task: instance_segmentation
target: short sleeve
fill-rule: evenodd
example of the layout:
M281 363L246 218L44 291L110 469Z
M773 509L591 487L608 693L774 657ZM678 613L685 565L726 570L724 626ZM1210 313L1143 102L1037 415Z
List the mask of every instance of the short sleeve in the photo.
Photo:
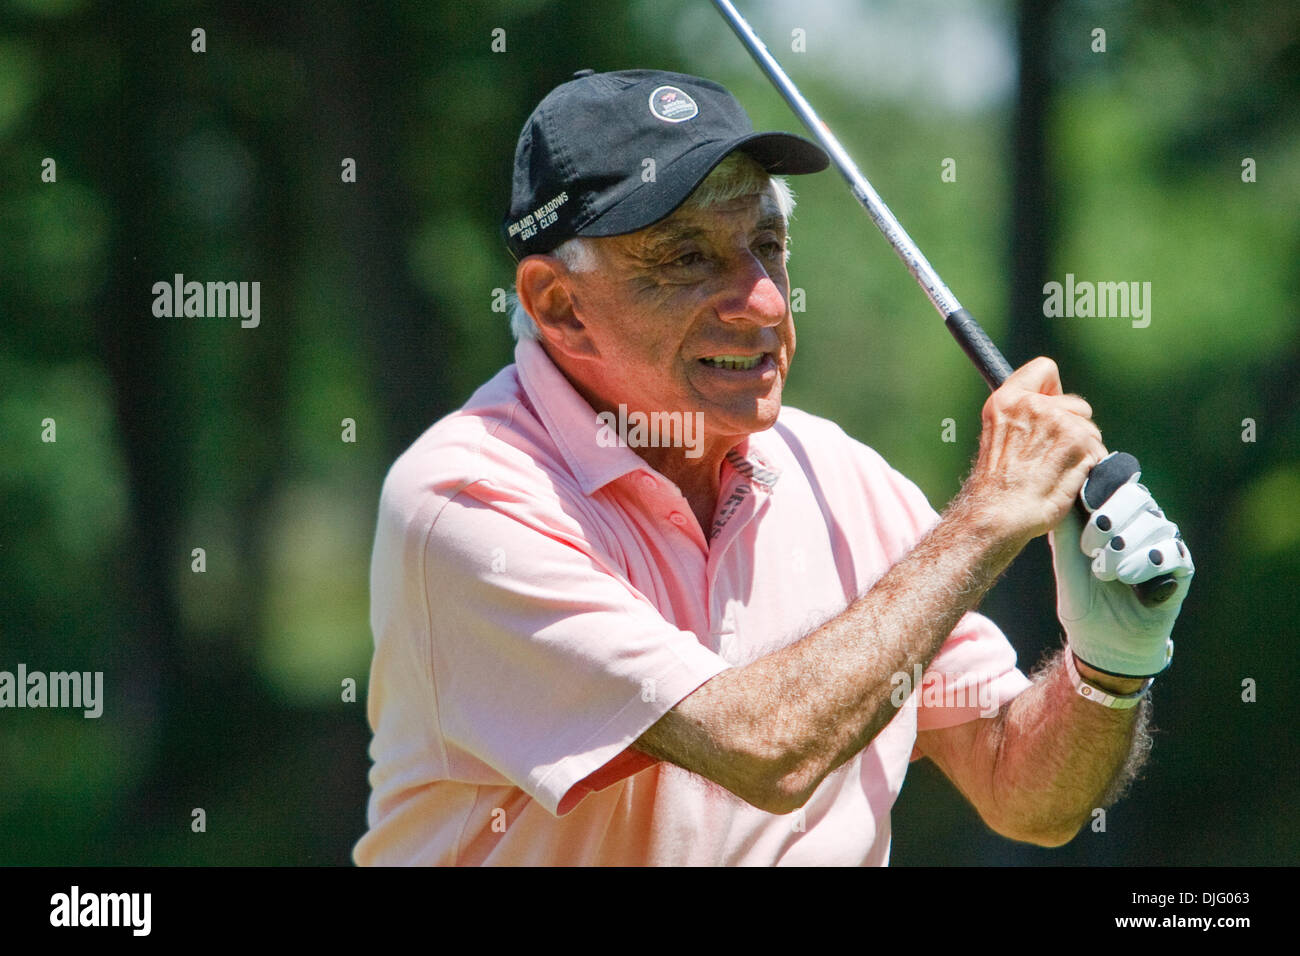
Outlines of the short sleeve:
M439 730L452 779L479 779L486 768L527 793L553 814L567 813L588 791L602 788L654 762L629 746L679 701L729 665L686 631L676 628L606 560L576 534L560 532L462 493L450 500L434 519L423 549L423 573L428 605L429 654Z
M996 714L999 708L1032 684L1018 668L1015 649L1002 631L992 620L976 612L968 612L960 620L922 676L916 699L918 731L936 730ZM887 470L889 483L915 534L910 550L940 518L917 485L880 460ZM914 750L913 759L920 754Z
M1001 630L990 619L976 612L968 612L961 619L923 675L918 702L917 731L937 730L976 719L995 716L998 709L1032 684L1018 668L1016 652Z

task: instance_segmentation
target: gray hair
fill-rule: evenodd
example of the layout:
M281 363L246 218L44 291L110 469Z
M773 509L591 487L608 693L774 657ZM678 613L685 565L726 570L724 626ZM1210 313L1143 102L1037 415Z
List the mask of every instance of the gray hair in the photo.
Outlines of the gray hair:
M689 196L682 206L705 208L742 197L770 190L784 219L789 222L795 206L794 193L785 178L768 174L759 163L745 153L735 152L728 155ZM560 259L570 271L581 273L596 268L596 259L590 239L573 236L550 253ZM512 291L506 296L510 311L510 327L515 340L539 338L536 323Z

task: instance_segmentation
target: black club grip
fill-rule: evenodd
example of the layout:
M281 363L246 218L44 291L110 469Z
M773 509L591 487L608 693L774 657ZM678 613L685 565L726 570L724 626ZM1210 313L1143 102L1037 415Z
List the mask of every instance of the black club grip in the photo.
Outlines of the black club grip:
M1013 369L981 326L963 307L946 316L945 323L953 336L987 382L991 390L996 390L1012 373Z
M953 336L976 367L992 390L996 390L1012 373L1013 369L987 334L966 309L960 308L946 316L945 323ZM1088 515L1105 501L1134 474L1141 470L1137 459L1126 453L1114 453L1093 468L1085 482L1077 505L1087 521ZM1143 606L1152 607L1164 602L1177 590L1177 583L1172 574L1165 574L1134 586L1134 590Z

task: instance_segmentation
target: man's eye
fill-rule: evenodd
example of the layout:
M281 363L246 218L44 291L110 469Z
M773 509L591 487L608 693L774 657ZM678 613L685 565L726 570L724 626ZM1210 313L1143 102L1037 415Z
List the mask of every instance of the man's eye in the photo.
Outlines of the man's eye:
M782 255L785 247L782 242L775 240L770 240L760 244L759 248L763 255L770 257L776 257Z
M669 264L679 267L688 267L697 264L703 260L703 255L698 252L689 252L681 255L672 260Z

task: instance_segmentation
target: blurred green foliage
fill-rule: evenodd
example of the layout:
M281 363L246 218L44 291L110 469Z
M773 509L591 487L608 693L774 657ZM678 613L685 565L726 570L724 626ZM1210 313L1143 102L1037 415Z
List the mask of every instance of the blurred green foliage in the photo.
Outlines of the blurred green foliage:
M367 566L380 483L395 455L512 358L506 319L490 305L514 275L496 226L507 202L514 139L533 104L574 70L652 66L711 76L735 91L759 128L795 129L795 121L706 3L683 0L346 4L25 2L0 11L0 670L104 670L107 701L97 721L56 710L0 710L0 863L345 863L366 822ZM1300 846L1292 738L1300 560L1297 300L1300 296L1300 16L1291 2L1046 3L1026 40L1044 51L1045 73L1017 68L1016 25L1031 5L891 2L812 6L754 1L742 6L956 293L1019 365L1016 342L1044 342L1070 387L1090 399L1110 446L1138 453L1153 491L1191 541L1199 573L1178 628L1175 667L1157 683L1157 747L1149 771L1098 832L1049 853L990 835L932 767L915 764L895 813L895 863L1292 863ZM835 174L798 178L791 279L807 295L786 402L832 418L880 451L940 506L958 489L977 444L983 385ZM1048 278L1152 282L1152 325L1137 330L1121 319L1046 319L1012 300L1012 236L1031 219L1046 229ZM192 280L260 280L262 325L245 331L235 319L156 319L150 287L179 273ZM1043 550L986 603L1030 667L1057 639ZM1014 214L1016 99L1042 82L1047 205ZM807 53L786 52L792 28L806 29ZM1242 679L1258 680L1258 703L1241 702ZM1108 29L1107 52L1089 49L1096 26ZM507 52L490 52L494 27L507 30ZM341 182L342 158L356 159L357 182ZM207 832L191 832L192 809L206 810ZM191 52L193 28L206 30L206 53ZM1255 159L1258 182L1242 182L1243 158ZM940 180L943 159L956 159L956 182ZM44 158L57 162L57 182L41 181ZM940 440L945 418L956 421L957 442ZM355 421L356 443L341 441L344 418ZM204 548L206 571L192 571L193 549Z

